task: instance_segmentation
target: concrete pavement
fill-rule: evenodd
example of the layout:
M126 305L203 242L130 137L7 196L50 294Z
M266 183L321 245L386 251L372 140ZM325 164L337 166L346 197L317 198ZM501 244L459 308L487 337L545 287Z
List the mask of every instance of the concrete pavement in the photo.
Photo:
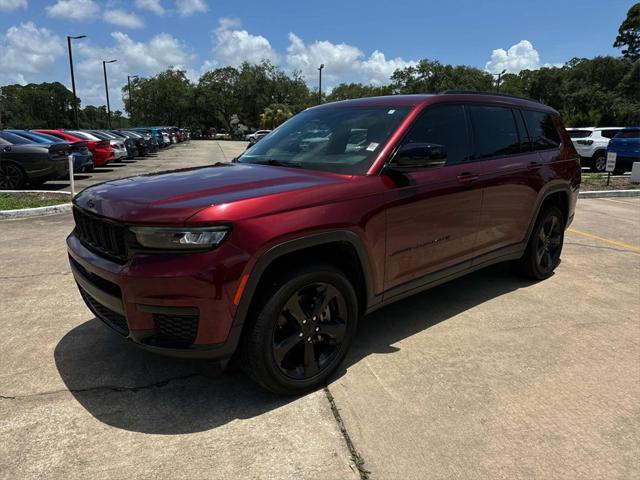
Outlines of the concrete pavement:
M347 433L373 479L474 478L634 478L640 475L640 199L581 199L575 221L566 237L563 262L552 279L539 283L524 282L506 266L495 266L388 307L362 320L351 354L328 387ZM300 398L283 398L269 395L236 371L215 377L208 363L181 361L148 354L127 344L91 315L79 297L67 265L64 240L73 224L70 214L0 222L0 478L180 478L359 479L345 439L322 390ZM193 141L188 156L179 144L150 169L181 162L204 164L226 159L242 144Z

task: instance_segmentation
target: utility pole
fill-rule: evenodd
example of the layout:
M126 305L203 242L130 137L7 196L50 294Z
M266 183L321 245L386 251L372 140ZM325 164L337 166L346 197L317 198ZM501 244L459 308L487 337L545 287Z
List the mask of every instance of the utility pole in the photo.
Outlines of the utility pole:
M109 99L108 83L107 78L106 64L109 63L113 63L117 61L116 59L108 61L103 61L104 82L105 82L106 101L107 105L108 121L108 126L110 130L111 128L111 115Z
M324 64L321 64L318 69L319 73L319 78L318 97L318 104L322 104L322 71L324 67Z
M78 39L86 38L86 35L82 35L78 36L67 36L68 49L69 61L71 76L73 99L74 118L75 122L75 128L79 130L78 107L78 101L76 93L72 53L71 40Z

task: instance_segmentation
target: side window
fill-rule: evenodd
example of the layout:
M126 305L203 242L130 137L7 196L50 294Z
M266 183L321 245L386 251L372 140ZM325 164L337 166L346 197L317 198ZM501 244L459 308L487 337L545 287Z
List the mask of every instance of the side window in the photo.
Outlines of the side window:
M610 139L620 132L620 130L602 130L601 133L602 136Z
M523 110L523 114L531 139L534 150L542 150L556 148L560 145L561 140L551 115L547 113L527 110Z
M519 136L520 142L520 152L526 152L532 150L531 141L528 134L522 115L521 111L517 109L513 109L512 111L515 118Z
M428 143L443 146L447 154L446 165L455 164L469 160L470 156L469 147L469 137L467 129L464 107L460 105L437 105L426 109L413 125L404 139L402 143Z
M514 116L510 108L505 107L478 105L470 105L470 110L473 126L476 150L474 158L479 159L512 154L520 152L520 142Z

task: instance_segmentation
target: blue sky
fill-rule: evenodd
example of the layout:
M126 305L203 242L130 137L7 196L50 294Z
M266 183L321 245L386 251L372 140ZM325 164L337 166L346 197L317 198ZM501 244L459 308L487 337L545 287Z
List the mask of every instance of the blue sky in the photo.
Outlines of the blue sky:
M492 71L508 70L514 72L527 68L561 64L574 57L619 54L612 46L619 26L633 2L620 0L594 1L440 1L370 1L328 0L317 2L280 0L276 2L245 0L241 2L210 0L0 0L0 84L57 81L70 85L65 35L87 34L89 38L73 43L78 93L84 104L104 104L104 92L100 59L118 58L118 63L109 66L113 109L122 106L119 89L126 81L126 74L148 76L173 65L185 69L194 81L202 72L214 67L267 58L287 70L299 69L314 86L317 64L325 63L324 83L329 88L343 81L385 83L393 70L426 57L446 63L471 65Z

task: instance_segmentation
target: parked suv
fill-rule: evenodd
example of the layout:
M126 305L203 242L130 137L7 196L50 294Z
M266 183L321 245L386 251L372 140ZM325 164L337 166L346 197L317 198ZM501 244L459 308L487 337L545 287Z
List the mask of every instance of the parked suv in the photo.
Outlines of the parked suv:
M573 144L581 158L581 162L583 166L588 167L595 172L604 172L606 169L606 153L609 142L612 138L622 130L622 127L587 127L583 128L574 128L566 129L572 140Z
M615 171L622 173L632 170L634 162L640 162L640 126L624 128L612 139L608 146L607 153L616 155L616 162Z
M319 386L340 365L355 334L358 318L390 303L494 263L515 259L527 276L539 280L549 278L560 262L565 228L572 221L580 183L580 160L555 110L534 101L490 94L447 93L436 95L391 96L339 102L308 109L292 118L231 163L110 181L86 189L74 199L75 230L67 238L71 267L83 298L96 317L133 342L150 351L182 357L209 357L226 363L234 354L253 379L276 393L299 393Z

